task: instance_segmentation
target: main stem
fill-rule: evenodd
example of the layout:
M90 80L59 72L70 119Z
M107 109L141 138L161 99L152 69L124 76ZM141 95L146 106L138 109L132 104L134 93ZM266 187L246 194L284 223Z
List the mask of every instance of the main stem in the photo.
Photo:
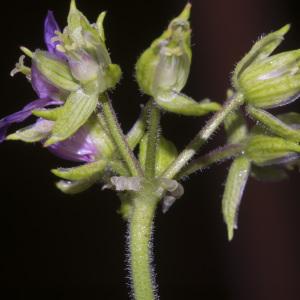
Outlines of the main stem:
M115 144L121 156L126 163L129 170L132 176L138 176L143 177L143 172L138 161L137 160L134 154L130 148L124 135L120 127L118 122L110 100L107 94L104 94L100 96L101 105L102 103L103 114L110 133Z
M155 196L153 192L145 190L146 191L141 191L137 197L133 199L134 207L129 222L129 234L128 245L130 261L130 266L132 286L134 297L135 300L152 300L156 299L155 288L155 280L151 264L152 260L152 244L151 240L153 220L156 206L158 201L157 196Z
M213 116L200 131L195 137L179 155L176 160L172 163L162 176L162 177L172 179L187 163L196 153L201 147L211 136L219 126L224 120L229 113L233 111L243 103L243 96L240 94L236 94L227 100L221 110L214 114Z

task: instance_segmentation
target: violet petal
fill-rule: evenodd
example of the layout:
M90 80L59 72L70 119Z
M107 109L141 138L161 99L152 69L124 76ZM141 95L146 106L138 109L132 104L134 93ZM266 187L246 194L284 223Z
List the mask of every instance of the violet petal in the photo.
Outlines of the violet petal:
M11 124L15 123L19 123L23 121L32 115L32 110L39 109L44 107L50 105L60 104L61 102L60 101L52 100L48 98L44 99L40 99L33 101L28 104L21 110L12 114L7 116L0 120L0 142L2 142L5 138L5 137L7 130Z
M60 30L60 29L55 19L54 15L52 11L48 11L44 24L44 38L47 48L49 52L56 55L61 58L65 58L64 54L56 49L56 46L61 42L57 41L53 41L52 39L56 36L55 32Z
M39 97L40 98L54 98L58 95L59 91L59 90L50 83L47 80L38 70L35 64L36 63L33 63L31 69L31 80L32 86L35 91Z
M72 161L81 162L90 162L94 161L98 153L97 147L93 142L90 136L89 136L87 128L83 126L72 136L68 139L61 142L56 143L47 147L52 153L61 158Z

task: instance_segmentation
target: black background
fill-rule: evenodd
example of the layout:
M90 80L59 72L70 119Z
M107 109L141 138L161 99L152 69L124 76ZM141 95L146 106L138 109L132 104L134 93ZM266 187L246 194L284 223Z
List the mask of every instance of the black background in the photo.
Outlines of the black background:
M0 234L0 276L1 292L10 291L3 299L9 299L18 294L18 299L91 299L127 299L129 291L124 253L126 225L116 212L119 205L117 197L109 191L101 191L99 187L95 187L85 193L72 197L61 194L54 186L55 178L48 171L54 167L71 165L54 157L38 145L27 145L16 142L6 142L0 146L1 169ZM155 221L155 262L161 299L188 299L291 300L300 298L299 282L300 274L299 211L299 174L293 172L289 181L274 184L249 181L240 211L239 228L232 243L227 242L220 204L228 164L224 164L192 177L185 185L185 194L165 216L159 211ZM281 50L294 49L300 46L300 30L299 11L293 1L251 0L243 1L233 0L223 1L212 0L208 1L193 1L192 25L193 29L193 67L185 93L199 100L208 96L219 102L223 99L234 64L239 60L261 33L267 33L289 22L294 26ZM178 13L186 3L182 0L150 1L85 0L78 2L78 6L91 20L95 20L100 11L107 10L106 34L113 61L121 65L124 72L122 82L111 96L124 130L128 129L138 115L139 105L147 100L139 93L133 76L134 64L138 56L165 27L168 21ZM9 74L20 53L18 47L25 44L29 49L43 48L43 20L48 8L54 10L59 23L64 27L69 1L29 1L8 1L1 11L1 117L14 112L36 97L30 86L20 74L11 79ZM179 148L183 147L204 123L206 118L200 120L172 115L165 115L162 122L164 135L174 140ZM204 151L225 142L221 129ZM295 103L282 111L299 110L299 104Z

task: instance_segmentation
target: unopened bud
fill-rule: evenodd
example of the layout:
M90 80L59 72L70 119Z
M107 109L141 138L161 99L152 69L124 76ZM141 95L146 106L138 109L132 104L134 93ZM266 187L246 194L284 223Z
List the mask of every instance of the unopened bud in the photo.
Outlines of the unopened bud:
M268 108L285 105L297 99L300 93L300 50L293 50L295 51L290 51L271 56L248 67L240 76L239 81L240 92L244 95L246 102L254 106L264 108Z
M142 91L148 95L155 96L162 90L173 90L179 93L185 85L189 74L191 62L191 50L190 39L191 31L189 21L188 21L190 13L191 5L187 4L181 14L176 18L171 21L166 31L157 39L150 46L141 56L138 61L136 67L136 75L138 83Z

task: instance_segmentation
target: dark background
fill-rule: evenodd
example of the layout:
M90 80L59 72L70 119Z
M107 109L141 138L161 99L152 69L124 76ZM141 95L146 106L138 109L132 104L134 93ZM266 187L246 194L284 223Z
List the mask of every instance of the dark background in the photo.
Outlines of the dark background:
M0 146L1 169L0 234L0 277L1 293L10 292L2 299L9 299L18 294L18 299L87 299L128 299L128 284L124 251L126 226L117 213L119 202L114 194L96 187L80 195L71 197L62 194L54 188L55 178L48 171L54 167L67 165L37 145L27 145L16 142L6 142ZM185 185L185 194L165 216L158 212L155 222L155 261L161 299L275 300L283 299L287 300L300 299L299 277L300 273L299 212L299 174L293 173L289 181L274 184L249 181L240 211L239 228L232 243L227 243L225 227L222 219L220 202L228 164L224 164L192 177ZM192 25L193 29L193 65L189 82L184 92L198 100L207 96L219 102L223 99L234 64L245 54L258 36L276 29L288 22L293 24L292 30L281 50L294 49L300 46L300 30L299 11L293 1L251 0L243 1L233 0L223 1L212 0L208 1L193 1ZM113 102L125 131L133 123L139 112L139 104L146 100L138 91L133 76L134 64L138 56L165 27L170 19L176 15L186 3L182 0L150 1L85 0L78 2L78 6L93 21L101 10L107 10L106 34L113 61L121 65L124 73L122 81L113 94ZM10 78L9 73L20 54L18 46L25 45L31 49L42 48L43 19L48 8L54 10L59 23L64 27L70 1L8 1L1 12L1 117L17 110L36 97L29 85L21 75ZM205 119L190 119L173 115L165 115L162 123L164 136L173 139L181 149L204 123ZM223 131L221 131L204 151L224 142ZM300 109L299 105L294 104L285 109Z

